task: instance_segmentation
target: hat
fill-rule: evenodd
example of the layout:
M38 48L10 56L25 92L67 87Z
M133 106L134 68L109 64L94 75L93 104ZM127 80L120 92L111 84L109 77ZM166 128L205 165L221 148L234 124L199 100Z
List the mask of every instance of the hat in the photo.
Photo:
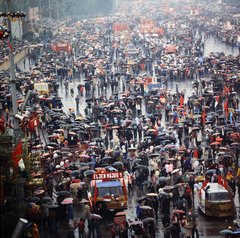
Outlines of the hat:
M230 226L229 225L228 230L231 230L233 228Z

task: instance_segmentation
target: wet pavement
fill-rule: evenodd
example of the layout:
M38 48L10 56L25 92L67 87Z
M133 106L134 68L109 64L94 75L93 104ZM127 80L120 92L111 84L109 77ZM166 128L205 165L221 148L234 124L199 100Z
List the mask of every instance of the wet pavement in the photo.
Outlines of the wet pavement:
M235 217L225 218L214 218L208 217L204 215L196 208L194 212L199 213L198 223L199 235L202 237L212 237L210 238L220 237L219 231L226 228L230 225L232 225L232 221ZM77 94L77 89L76 87L78 82L84 83L84 76L82 73L81 76L73 79L74 89L74 95L71 95L68 89L65 88L64 84L64 80L59 82L60 88L59 86L58 95L61 97L63 97L64 111L67 112L69 107L73 107L76 108L75 98ZM222 51L227 54L238 55L238 48L234 46L227 45L223 43L217 39L211 37L206 40L204 51L205 56L212 52L217 52ZM137 199L145 195L147 193L134 187L134 196L129 196L127 213L130 218L134 220L136 216ZM186 97L190 96L193 90L192 87L191 80L177 81L170 81L167 83L167 87L171 92L175 91L176 83L178 86L179 91L186 90ZM66 224L66 220L60 221L58 223L57 233L55 237L59 237L60 238L65 237L68 230L68 228ZM83 214L83 205L74 204L74 211L75 219L77 223ZM156 237L163 237L163 233L164 233L161 222L162 214L159 214L159 219L156 223ZM87 99L84 91L84 96L80 98L80 105L79 110L76 114L77 117L80 112L84 116L84 109L86 106L85 100ZM48 227L44 227L40 226L40 237L51 237L50 231ZM23 60L18 62L18 66L23 70L27 71L31 65L26 57L25 64L25 69L24 69ZM101 237L111 237L110 230L106 230L102 225L101 230ZM114 215L113 213L107 213L107 224L112 223ZM236 217L239 218L239 202L237 194L235 200L235 204L237 208L237 213ZM111 93L110 86L108 86L107 93L108 98ZM122 83L120 83L119 96L120 97ZM96 94L98 93L96 88L95 92L95 96L99 96ZM75 237L78 238L78 233L75 232ZM172 202L171 205L171 210L170 214L172 214ZM86 230L85 237L88 235ZM145 108L143 108L143 113L145 112ZM87 226L87 220L86 222L86 228Z

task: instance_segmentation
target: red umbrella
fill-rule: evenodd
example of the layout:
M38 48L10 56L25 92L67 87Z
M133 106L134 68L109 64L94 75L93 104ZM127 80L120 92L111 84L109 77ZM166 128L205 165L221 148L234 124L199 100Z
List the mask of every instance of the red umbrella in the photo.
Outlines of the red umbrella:
M175 210L174 209L173 214L181 213L185 213L185 211L181 210Z
M211 143L211 145L219 145L221 143L219 142L215 142Z
M223 138L216 138L216 141L219 142L223 140Z

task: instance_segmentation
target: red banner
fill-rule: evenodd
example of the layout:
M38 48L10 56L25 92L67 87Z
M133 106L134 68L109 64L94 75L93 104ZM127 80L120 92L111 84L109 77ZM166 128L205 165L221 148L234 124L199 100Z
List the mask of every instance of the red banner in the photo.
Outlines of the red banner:
M123 172L108 172L106 173L93 173L92 176L92 180L96 180L111 179L119 179L123 178Z

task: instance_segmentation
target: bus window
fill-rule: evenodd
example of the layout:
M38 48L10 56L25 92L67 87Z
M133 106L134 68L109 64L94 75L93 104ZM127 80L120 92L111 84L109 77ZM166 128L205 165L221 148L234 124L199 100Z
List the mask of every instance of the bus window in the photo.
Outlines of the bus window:
M123 196L124 195L123 188L121 187L111 187L111 195L118 196Z
M111 193L110 195L110 188L108 187L101 187L103 188L98 188L98 197L110 197Z
M219 193L213 193L209 194L209 201L223 201L230 200L229 193L227 192L223 192Z

